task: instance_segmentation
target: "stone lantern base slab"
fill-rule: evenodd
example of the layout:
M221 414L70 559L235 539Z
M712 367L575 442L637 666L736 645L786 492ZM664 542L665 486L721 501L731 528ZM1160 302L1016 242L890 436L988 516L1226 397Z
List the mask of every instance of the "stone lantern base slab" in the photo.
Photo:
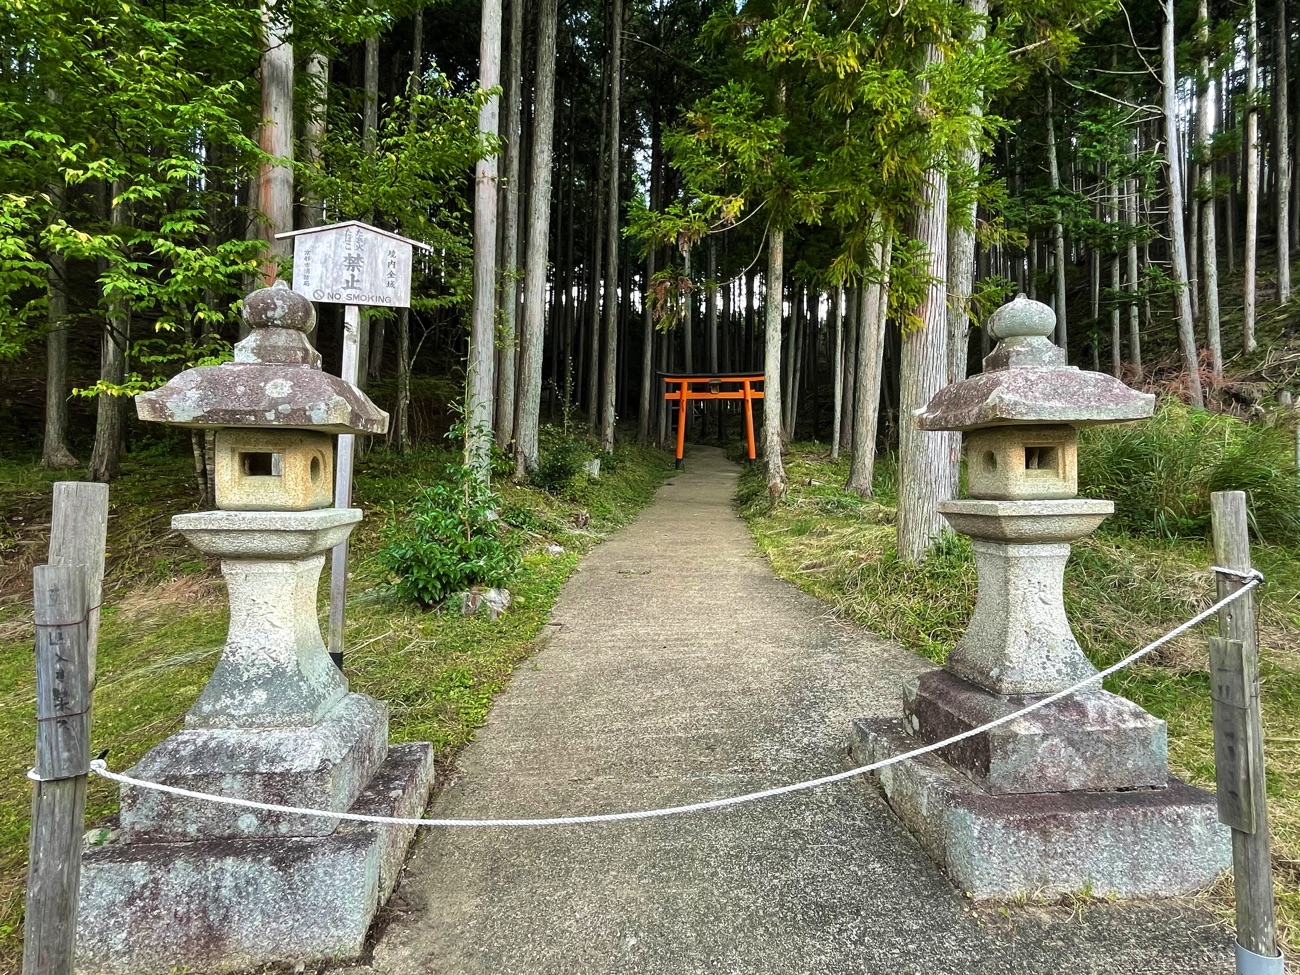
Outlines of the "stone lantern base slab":
M152 748L128 774L143 780L213 794L235 796L254 801L312 809L347 810L381 766L388 751L388 706L366 695L350 692L319 724L293 728L202 728L181 730ZM251 838L263 836L316 836L332 833L339 821L325 818L286 815L185 798L123 784L121 788L121 836L128 843Z
M361 956L370 923L396 886L415 828L344 822L329 836L155 843L113 842L87 852L83 858L77 933L77 971L83 975L168 975L182 969L190 974L261 970L265 967L347 960ZM351 808L354 813L418 818L426 805L434 774L432 746L426 742L394 746L382 766Z
M873 776L891 807L957 887L976 899L1052 896L1086 891L1095 896L1152 897L1189 894L1210 884L1230 863L1229 831L1218 823L1214 796L1171 777L1164 788L1126 791L1046 793L994 796L932 754L884 768ZM849 748L853 764L869 764L917 747L899 720L871 718L853 721Z
M1076 694L936 753L948 764L966 773L991 794L1051 793L1082 790L1095 791L1164 787L1168 778L1166 724L1127 699L1097 689ZM933 670L904 685L903 718L910 734L924 744L934 743L1014 712L1035 700L1031 696L999 696L943 670Z

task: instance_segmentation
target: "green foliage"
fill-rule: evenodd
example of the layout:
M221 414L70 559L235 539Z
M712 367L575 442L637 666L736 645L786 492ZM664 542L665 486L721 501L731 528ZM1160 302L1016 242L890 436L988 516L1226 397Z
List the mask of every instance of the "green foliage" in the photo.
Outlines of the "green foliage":
M1166 538L1210 536L1210 496L1214 491L1241 490L1247 494L1253 529L1260 540L1272 543L1300 542L1300 476L1295 465L1295 444L1290 432L1277 426L1244 422L1228 415L1190 409L1167 398L1152 419L1132 424L1091 428L1080 435L1079 493L1114 500L1117 512L1106 528Z
M325 200L330 212L341 219L381 220L387 226L430 245L440 256L436 265L417 260L412 291L421 295L414 306L427 312L469 301L472 248L467 223L468 203L463 190L464 175L484 153L498 148L481 142L476 124L482 93L456 92L448 79L433 72L425 82L425 89L394 99L381 121L375 150L364 147L360 135L350 123L354 107L345 99L335 99L319 165L297 164L299 180ZM428 280L421 280L423 267L428 271Z
M534 485L552 495L565 495L582 468L583 463L591 456L591 448L586 442L571 435L565 434L554 439L541 450L538 467L530 476Z
M499 587L508 584L519 570L522 559L517 545L504 535L498 514L501 501L467 465L453 464L447 466L447 479L424 487L399 513L395 511L384 531L385 546L378 553L379 562L390 572L395 590L402 599L431 607L472 586Z

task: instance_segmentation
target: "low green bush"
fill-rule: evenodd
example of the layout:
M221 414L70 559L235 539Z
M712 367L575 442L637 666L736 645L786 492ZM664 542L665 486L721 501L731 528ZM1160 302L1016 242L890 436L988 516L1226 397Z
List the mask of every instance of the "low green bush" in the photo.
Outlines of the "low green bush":
M549 445L544 445L540 452L539 465L530 477L534 485L550 494L558 496L564 494L590 455L590 448L581 440L564 434Z
M1165 538L1206 537L1210 534L1210 496L1215 491L1240 490L1247 494L1252 526L1261 541L1277 543L1300 542L1300 479L1295 464L1293 435L1288 430L1261 423L1247 423L1229 415L1191 409L1173 399L1163 401L1152 419L1130 424L1089 428L1081 432L1079 455L1079 494L1113 500L1117 508L1108 528Z
M520 569L521 557L517 544L505 534L507 528L497 514L501 500L463 465L448 465L448 479L422 488L408 505L394 513L384 531L384 545L376 557L391 575L395 590L402 599L431 607L472 586L497 587L507 585Z

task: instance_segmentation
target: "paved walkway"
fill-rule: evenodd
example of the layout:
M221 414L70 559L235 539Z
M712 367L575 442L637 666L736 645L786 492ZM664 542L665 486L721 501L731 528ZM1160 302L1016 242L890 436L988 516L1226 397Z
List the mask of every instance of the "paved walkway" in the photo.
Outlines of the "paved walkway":
M856 781L723 811L655 821L564 828L430 831L419 844L369 964L381 975L563 975L737 973L881 973L885 975L984 973L1222 973L1231 970L1227 936L1204 913L1184 904L976 909L949 886L873 792ZM521 817L631 810L735 794L842 769L848 722L857 715L897 713L899 679L927 665L908 652L834 620L824 605L775 577L730 505L738 470L715 451L693 448L684 474L668 484L634 524L592 552L566 586L552 616L559 629L548 646L523 665L429 814L448 817Z

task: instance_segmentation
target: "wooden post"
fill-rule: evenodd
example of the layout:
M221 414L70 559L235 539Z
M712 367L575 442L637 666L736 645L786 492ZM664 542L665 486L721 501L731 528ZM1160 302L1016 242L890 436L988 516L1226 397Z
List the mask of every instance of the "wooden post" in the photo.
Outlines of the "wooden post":
M1211 685L1220 822L1231 827L1237 937L1237 972L1283 972L1283 960L1277 947L1264 770L1262 721L1260 710L1256 618L1253 594L1246 594L1219 613L1220 638L1211 642ZM1212 516L1215 565L1243 575L1218 574L1217 585L1220 600L1245 586L1251 567L1245 493L1233 491L1212 493Z
M345 612L347 590L348 542L346 538L331 551L331 571L330 607L328 629L328 649L331 657L341 671L343 664ZM354 434L342 434L338 437L334 507L347 508L351 506L355 438ZM358 353L361 322L359 305L346 305L344 317L344 336L341 378L352 385L356 384L358 376Z
M52 517L48 561L52 565L80 565L85 567L85 591L89 611L87 619L87 649L89 684L93 691L96 679L96 665L106 541L109 490L107 485L93 482L59 482L54 485Z
M39 778L33 793L22 975L72 975L87 777L89 767L90 689L87 632L86 568L78 565L43 565L34 570L37 732L35 771Z

